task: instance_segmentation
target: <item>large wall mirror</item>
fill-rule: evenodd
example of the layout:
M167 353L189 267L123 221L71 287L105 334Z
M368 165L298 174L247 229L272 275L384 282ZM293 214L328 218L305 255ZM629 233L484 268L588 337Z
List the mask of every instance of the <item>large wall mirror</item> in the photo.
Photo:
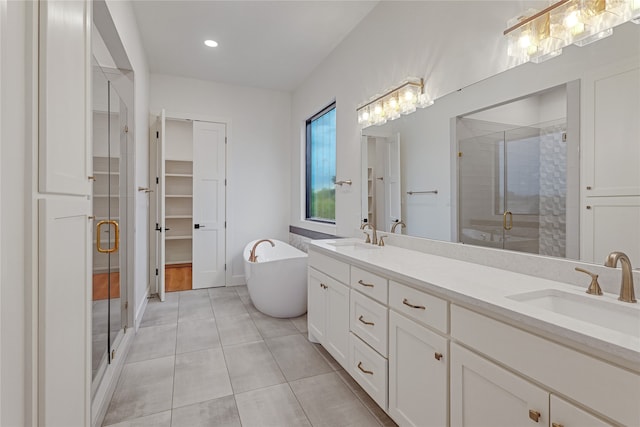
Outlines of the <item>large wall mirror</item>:
M599 263L613 250L625 251L640 266L640 52L640 25L628 23L617 28L611 37L583 47L569 46L560 57L538 64L525 64L439 98L434 105L380 126L372 126L362 130L362 219L387 232L398 222L404 223L395 232L413 236Z

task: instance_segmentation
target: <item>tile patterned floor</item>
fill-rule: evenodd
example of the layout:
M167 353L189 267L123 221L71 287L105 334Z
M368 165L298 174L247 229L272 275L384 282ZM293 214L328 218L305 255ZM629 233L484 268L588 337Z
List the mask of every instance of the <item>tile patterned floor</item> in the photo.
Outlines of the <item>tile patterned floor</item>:
M393 422L322 347L308 342L306 315L295 319L275 319L258 312L250 301L246 287L238 287L185 291L167 294L166 301L150 300L108 409L103 425L116 427L253 426L277 427L292 426L396 426Z

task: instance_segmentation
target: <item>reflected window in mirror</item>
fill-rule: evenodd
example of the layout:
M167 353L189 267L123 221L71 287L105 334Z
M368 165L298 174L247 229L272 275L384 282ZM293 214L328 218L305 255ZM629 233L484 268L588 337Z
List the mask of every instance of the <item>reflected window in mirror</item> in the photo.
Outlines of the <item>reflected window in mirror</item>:
M334 102L310 118L306 122L306 219L320 222L335 223L335 188L336 166L336 106Z

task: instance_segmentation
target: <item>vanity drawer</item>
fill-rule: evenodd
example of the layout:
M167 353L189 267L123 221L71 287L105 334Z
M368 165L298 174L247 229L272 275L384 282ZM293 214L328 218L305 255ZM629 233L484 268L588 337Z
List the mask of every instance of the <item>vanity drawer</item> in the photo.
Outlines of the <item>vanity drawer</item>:
M349 373L356 381L370 396L381 408L387 411L388 385L388 360L377 353L355 335L351 332L350 337L350 342Z
M387 295L388 291L388 281L387 279L354 266L351 266L351 287L372 298L386 305L388 301Z
M342 262L330 257L311 250L308 253L308 266L314 268L319 271L332 277L345 284L349 284L349 264Z
M350 330L374 349L383 356L387 357L388 333L388 308L359 293L352 289L350 303Z
M444 333L448 333L448 301L438 298L426 293L409 287L391 280L389 290L389 307L428 326L432 327Z

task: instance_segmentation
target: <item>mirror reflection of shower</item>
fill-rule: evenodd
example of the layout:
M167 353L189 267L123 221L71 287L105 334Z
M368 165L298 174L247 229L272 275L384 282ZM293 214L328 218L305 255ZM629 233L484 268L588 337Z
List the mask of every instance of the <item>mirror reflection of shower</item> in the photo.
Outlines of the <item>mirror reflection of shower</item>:
M578 154L572 147L578 140L568 138L567 89L564 85L516 101L457 118L456 123L456 134L458 154L458 240L463 243L559 257L577 257L578 242L568 238L567 227L576 227L578 219L572 210L567 211L568 200L572 200L579 190L568 186L577 170L570 167L570 157Z

